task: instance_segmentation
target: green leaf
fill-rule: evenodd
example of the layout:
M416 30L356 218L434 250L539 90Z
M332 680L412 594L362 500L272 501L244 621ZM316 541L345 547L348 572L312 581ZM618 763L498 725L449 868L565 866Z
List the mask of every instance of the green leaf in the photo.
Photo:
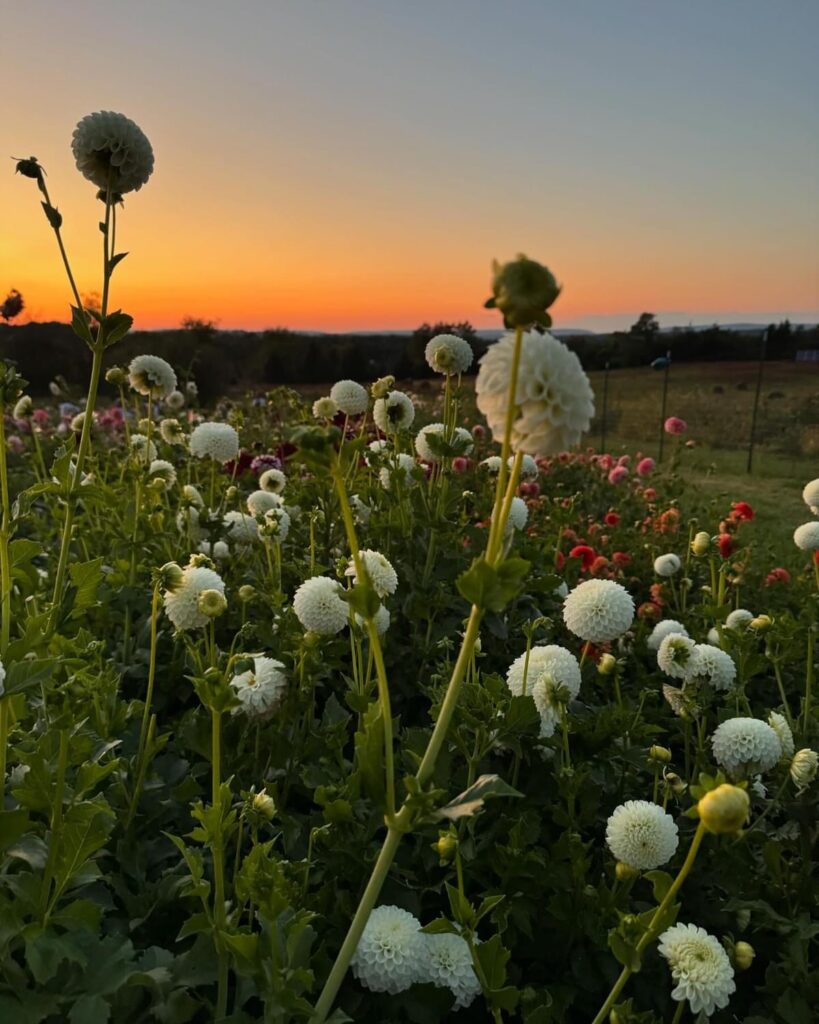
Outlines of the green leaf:
M502 990L506 980L506 965L510 957L510 953L503 945L499 935L495 934L487 941L477 946L475 950L477 958L482 968L489 988L493 990Z
M84 310L72 305L71 307L72 313L71 328L78 337L90 345L93 341L87 315Z
M666 872L658 870L645 872L644 877L652 883L653 889L653 895L658 904L664 899L673 883L673 877Z
M618 962L634 972L639 972L641 965L641 960L640 956L637 952L636 947L626 941L626 940L616 929L612 929L609 933L608 940L608 945Z
M103 335L106 347L120 340L129 332L133 324L133 317L124 313L119 309L105 317L102 325L104 329Z
M128 254L127 252L122 252L111 257L108 262L107 271L110 276L114 269Z
M360 615L366 619L373 618L382 604L370 582L361 581L352 588L341 592L340 596Z
M354 741L355 751L354 764L363 795L368 797L380 805L384 798L385 782L383 763L384 756L383 727L380 704L372 703L362 717L360 730L355 733Z
M96 604L96 590L102 578L102 571L103 559L101 556L87 562L70 564L69 571L71 581L76 590L72 608L71 617L76 618L89 608Z
M474 560L470 569L457 578L456 584L459 591L466 600L480 608L499 613L520 591L530 566L528 562L519 558L508 558L496 568L489 565L484 556Z
M106 1024L110 1019L111 1006L101 995L82 995L76 1002L69 1013L68 1018L70 1024Z
M12 845L26 833L29 823L29 817L27 811L18 809L19 810L0 810L0 851Z
M516 790L501 779L498 775L490 774L483 774L470 787L434 813L433 818L437 820L445 818L453 821L473 816L482 810L485 800L491 797L512 797L519 798L524 795Z
M54 660L28 660L16 662L8 667L5 682L5 694L9 695L17 693L22 693L40 684L50 678L56 665Z
M455 887L447 882L446 887L453 918L460 924L469 928L474 927L475 921L475 911L464 895Z
M421 928L421 932L427 934L459 934L458 928L446 918L441 917L434 920L428 924Z
M41 205L50 224L55 231L57 231L61 228L63 220L61 215L57 209L45 201L41 201Z
M83 884L90 880L90 874L84 871L90 859L106 842L114 824L114 815L110 808L101 801L77 803L67 811L60 832L54 873L56 893L61 893L73 884Z
M488 914L497 906L506 899L506 895L492 895L484 898L478 909L476 917L476 924Z

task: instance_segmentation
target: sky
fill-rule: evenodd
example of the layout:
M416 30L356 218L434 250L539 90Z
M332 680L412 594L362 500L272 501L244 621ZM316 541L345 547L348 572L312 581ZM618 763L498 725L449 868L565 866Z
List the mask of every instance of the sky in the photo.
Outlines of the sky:
M121 111L141 125L155 149L156 170L142 191L128 195L117 233L128 258L116 270L111 298L144 328L177 325L186 315L215 320L224 328L410 329L425 321L467 319L480 328L500 327L496 312L485 310L492 261L524 253L549 265L564 288L552 310L555 326L603 330L628 325L644 310L658 313L661 325L741 321L819 321L819 2L810 0L503 0L130 0L0 1L14 30L0 60L4 139L8 157L36 156L45 167L53 201L63 214L66 245L84 295L100 291L101 245L95 189L75 170L70 145L74 124L98 108ZM31 319L67 319L69 291L34 182L15 175L12 160L0 169L0 291L21 290Z

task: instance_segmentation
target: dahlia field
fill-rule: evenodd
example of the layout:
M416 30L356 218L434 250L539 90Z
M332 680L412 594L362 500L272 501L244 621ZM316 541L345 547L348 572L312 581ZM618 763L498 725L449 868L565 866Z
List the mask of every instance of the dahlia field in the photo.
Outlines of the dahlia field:
M72 139L78 169L101 191L102 305L83 304L42 167L32 156L16 168L37 190L61 260L67 272L77 342L94 354L89 387L77 394L57 374L48 400L30 395L13 365L0 363L0 659L0 1019L17 1022L433 1022L445 1020L656 1024L683 1021L810 1024L819 998L816 844L819 725L814 687L819 578L819 479L805 484L805 518L776 558L742 494L715 513L674 471L695 425L668 418L668 465L639 453L599 453L585 446L594 398L578 358L547 332L560 289L548 268L523 256L493 267L489 302L509 329L475 368L469 343L449 334L432 339L426 356L441 385L424 401L393 379L337 382L312 404L284 388L200 408L195 380L148 352L118 367L115 348L132 318L115 307L123 197L149 182L154 153L138 126L106 111L82 119Z

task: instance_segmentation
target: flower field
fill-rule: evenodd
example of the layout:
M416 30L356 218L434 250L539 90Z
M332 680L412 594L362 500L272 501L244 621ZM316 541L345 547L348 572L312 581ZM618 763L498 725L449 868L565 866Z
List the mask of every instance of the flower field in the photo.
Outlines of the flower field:
M469 343L450 334L432 339L426 355L440 382L422 398L390 379L337 382L313 402L285 389L201 408L194 379L149 352L119 367L115 347L132 322L115 304L119 200L148 182L154 163L149 142L133 122L109 112L82 119L73 138L78 169L101 191L103 268L100 309L82 304L42 169L33 157L17 167L38 189L48 223L67 271L78 344L92 349L92 375L85 395L69 394L57 375L50 399L31 397L13 365L0 363L0 660L0 1019L28 1024L120 1022L495 1021L644 1024L685 1021L811 1024L819 997L816 843L819 718L814 682L819 581L819 480L805 481L803 510L775 552L744 492L716 504L678 476L695 425L669 414L663 465L638 449L618 456L592 448L593 391L576 356L547 332L560 288L548 269L524 257L493 266L490 301L509 330L475 368Z

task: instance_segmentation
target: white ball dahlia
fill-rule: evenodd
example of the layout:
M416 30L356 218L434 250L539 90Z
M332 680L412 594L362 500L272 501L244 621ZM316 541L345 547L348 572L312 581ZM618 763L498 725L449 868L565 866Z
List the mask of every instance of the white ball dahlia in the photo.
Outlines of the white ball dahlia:
M191 541L195 543L205 540L207 537L207 531L201 526L199 510L196 506L188 506L180 509L176 517L176 522L178 527L181 532L186 534Z
M515 531L522 531L527 524L529 513L528 507L523 499L517 496L514 496L510 505L509 514L505 527L505 536L508 537Z
M379 607L374 617L374 622L378 636L384 636L389 629L391 618L388 610L382 603ZM366 621L363 617L356 613L355 620L358 626L362 629L366 629Z
M165 612L178 631L202 628L211 621L208 616L199 611L198 602L201 592L214 589L224 596L225 585L218 573L208 567L189 565L182 570L182 582L173 590L166 590L163 595Z
M729 613L724 624L728 628L737 630L747 625L754 617L753 613L745 609L740 608L734 610Z
M88 115L81 119L74 130L72 138L72 149L77 167L85 178L101 189L123 194L132 191L138 191L148 180L154 168L154 156L149 140L138 126L123 114L107 111L100 111Z
M806 484L803 490L802 495L803 500L814 515L819 515L819 477Z
M524 454L521 461L520 476L520 480L534 480L538 478L540 470L536 461L531 455ZM510 472L515 460L515 456L510 456L507 462ZM496 457L500 463L499 457Z
M130 443L131 452L139 462L149 464L157 459L157 450L155 444L147 436L140 434L131 434Z
M334 401L339 410L346 415L353 416L360 415L367 410L369 403L368 391L360 384L352 380L344 379L335 383L331 388L329 397Z
M433 423L425 426L417 433L415 440L415 448L420 458L429 463L437 462L441 457L434 453L427 440L429 435L443 436L445 427L443 423ZM471 434L464 428L456 427L452 436L451 443L461 448L461 454L468 454L474 447Z
M259 485L261 489L267 492L281 494L286 486L287 479L285 475L280 469L275 468L271 468L264 471L259 478Z
M795 746L792 731L785 717L778 712L772 711L768 717L768 724L775 732L780 742L781 750L781 758L790 760L794 754Z
M379 552L369 549L361 549L360 554L370 580L377 595L382 598L394 593L398 585L398 577L394 568L387 558ZM346 576L351 576L356 584L360 582L357 574L354 560L350 560L346 572Z
M260 533L269 538L276 539L282 544L286 541L291 525L291 517L288 511L283 507L271 507L264 513L263 522L260 528Z
M584 581L575 587L563 601L563 620L569 631L584 640L598 643L617 639L631 626L634 615L634 602L624 587L614 581L598 579Z
M403 392L394 390L389 392L385 398L380 398L375 401L373 409L373 417L376 425L384 434L391 434L410 427L415 417L415 408L410 398Z
M714 732L711 739L713 753L717 763L731 775L744 777L768 771L776 765L782 755L782 745L776 732L770 725L757 719L745 717L736 717L721 723Z
M204 458L209 457L222 464L226 463L237 458L239 453L239 437L237 432L230 424L215 422L203 422L196 426L190 437L189 445L191 453L198 458Z
M467 1008L482 990L474 970L471 954L468 944L462 936L452 933L442 934L422 934L423 943L417 981L421 983L430 983L441 988L448 988L455 998L454 1009Z
M434 337L427 344L425 350L425 358L430 368L439 373L446 375L460 375L468 370L473 360L473 352L469 343L462 338L451 334L442 334Z
M149 476L163 481L166 490L171 489L176 482L177 476L175 468L168 460L154 459L149 466Z
M296 615L305 630L326 635L339 633L349 622L349 605L340 597L341 587L337 581L329 577L317 576L307 580L299 586L294 595L293 606Z
M223 525L228 541L244 548L253 544L258 538L258 525L253 517L238 510L227 512L223 518Z
M489 473L498 473L502 464L502 460L500 456L494 455L493 456L489 456L480 462L480 466L487 470Z
M176 373L168 362L159 357L147 354L135 356L129 366L128 372L130 385L138 393L155 398L167 398L175 391L177 383Z
M252 516L260 516L265 514L269 510L275 508L279 508L283 506L283 500L277 493L261 489L253 492L247 498L246 505L249 512Z
M419 921L409 912L394 906L382 906L374 909L370 915L351 961L351 966L354 976L370 991L396 994L409 988L418 978L418 970L424 954L424 938Z
M652 870L666 863L673 857L678 845L678 830L673 818L655 803L641 800L631 800L617 807L607 822L606 837L607 845L616 859L640 871Z
M159 424L159 433L162 439L169 445L181 445L185 443L185 433L182 426L178 420L170 418L163 418Z
M724 691L730 688L736 677L736 667L732 658L718 647L708 644L696 644L693 659L697 676L706 678L715 690Z
M681 566L681 562L678 556L673 553L667 553L657 557L653 564L654 572L659 576L668 578L672 576L680 570Z
M672 993L672 998L679 1002L688 1000L692 1014L712 1015L716 1009L727 1006L730 996L735 990L734 973L727 952L716 938L697 925L675 924L661 934L658 947L660 953L668 962L676 987Z
M251 716L265 717L280 704L287 686L287 679L283 672L285 666L280 661L264 656L253 656L253 669L235 675L229 682L241 704L232 710L234 715L242 711Z
M814 551L819 550L819 521L811 521L796 528L793 535L794 542L799 549L807 551Z
M386 490L390 490L392 474L397 472L397 478L402 482L411 485L415 483L410 474L416 465L414 458L408 454L404 453L398 453L396 460L396 464L388 466L382 466L379 472L379 480L382 487Z
M165 397L165 404L167 408L173 412L178 412L184 407L186 400L184 395L181 391L174 389Z
M697 645L690 637L675 633L670 633L664 637L659 646L657 653L657 660L659 668L669 676L687 681L697 675Z
M513 423L512 448L534 455L549 455L568 449L578 442L582 433L588 430L594 411L593 392L577 356L550 334L528 332L523 335L516 394L517 415ZM503 439L514 346L514 334L509 333L489 348L480 361L480 367L476 382L477 407L486 418L497 442Z
M525 653L520 655L512 664L507 672L506 680L508 688L513 695L520 696L526 693L531 695L536 680L544 675L548 675L558 683L568 688L575 698L579 692L581 680L579 663L574 655L565 648L558 645L533 646L529 652L528 663Z
M655 625L647 640L647 646L652 650L657 651L661 643L665 637L672 634L676 634L687 637L688 633L686 627L682 624L675 620L667 619L659 622Z
M220 563L226 563L230 558L230 548L224 541L218 540L212 543L207 540L202 540L198 546L199 553L204 554L216 561Z

